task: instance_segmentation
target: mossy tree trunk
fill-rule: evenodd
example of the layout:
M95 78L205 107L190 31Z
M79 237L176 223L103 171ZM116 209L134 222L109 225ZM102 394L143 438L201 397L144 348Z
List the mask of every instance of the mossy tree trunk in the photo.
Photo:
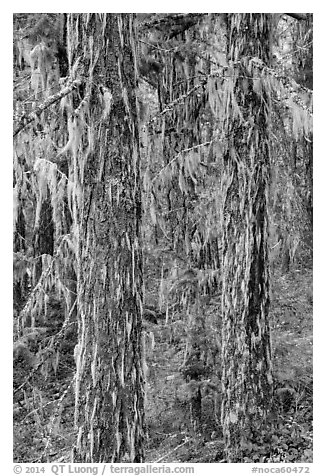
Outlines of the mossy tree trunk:
M311 130L310 134L304 135L302 138L302 153L305 160L305 201L308 223L305 240L311 252L311 257L312 259L313 245L313 134ZM307 14L307 21L297 27L303 29L301 34L308 44L308 48L303 48L299 57L296 81L302 84L306 87L312 90L313 88L313 13Z
M228 462L241 462L257 432L262 426L271 403L272 381L269 315L269 270L267 248L268 222L267 193L270 169L269 130L269 98L259 71L249 63L252 58L257 58L268 65L270 54L270 17L266 14L231 14L227 16L230 69L233 83L227 109L227 123L228 145L224 158L223 247L223 293L222 297L223 309L222 344L223 380L222 423L225 441L225 454Z
M23 212L23 208L20 206L17 213L17 221L14 233L14 238L13 249L14 253L26 253L26 228L25 217ZM13 288L13 302L15 312L20 312L26 300L27 294L28 275L25 272L24 275L14 279Z
M34 261L33 280L33 285L36 285L39 280L43 270L42 267L42 255L47 254L52 256L54 252L54 230L53 215L51 201L49 195L48 197L43 200L41 206L39 219L38 224L34 232L33 251L35 262Z
M79 433L74 453L74 462L142 462L144 458L144 376L142 362L142 260L140 224L141 214L140 162L136 104L135 37L132 14L69 14L67 18L70 72L77 71L83 83L73 100L74 113L70 118L74 135L71 142L71 151L74 163L75 199L74 215L78 246L77 255L78 343L75 354L77 368L75 422Z

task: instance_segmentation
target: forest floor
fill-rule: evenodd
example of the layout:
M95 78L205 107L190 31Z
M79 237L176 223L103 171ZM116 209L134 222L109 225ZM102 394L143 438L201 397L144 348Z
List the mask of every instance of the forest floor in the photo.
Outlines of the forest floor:
M271 319L276 405L267 435L260 437L248 451L246 462L312 462L312 325L313 321L312 270L301 269L282 275L276 272L272 280ZM223 444L220 423L220 385L218 373L205 378L207 382L215 383L202 392L201 430L194 431L190 416L191 385L185 379L182 372L185 357L186 333L181 319L166 322L161 319L158 323L146 322L146 331L152 342L147 354L149 372L148 376L146 412L147 418L147 444L146 461L159 463L192 462L223 462ZM75 344L75 333L67 334L59 349L26 383L26 378L33 367L33 357L46 337L54 332L51 326L51 332L40 334L29 344L28 355L23 352L14 364L14 462L69 462L75 435L73 429L74 397L72 383L74 368L73 352ZM213 321L220 322L220 301L212 299L204 313ZM60 311L56 309L52 311L55 318Z

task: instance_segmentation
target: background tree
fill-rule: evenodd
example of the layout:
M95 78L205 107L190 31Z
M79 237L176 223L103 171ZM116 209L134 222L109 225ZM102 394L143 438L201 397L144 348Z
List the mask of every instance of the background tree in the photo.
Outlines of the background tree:
M162 298L165 308L176 307L183 310L187 341L185 353L183 374L190 387L192 396L189 406L193 424L197 431L200 427L202 385L207 376L207 346L206 316L200 303L204 294L207 301L210 293L217 289L217 276L219 265L219 232L216 223L216 210L213 205L215 189L219 187L216 175L209 167L215 152L214 122L209 100L207 81L216 57L214 48L207 49L207 42L214 41L219 17L210 18L200 15L160 15L144 24L153 26L141 41L143 48L142 66L155 64L160 67L160 82L157 87L159 114L148 126L145 186L150 195L150 208L157 244L166 250L162 257L162 286L167 291ZM172 269L168 270L172 255ZM171 319L171 327L177 324Z

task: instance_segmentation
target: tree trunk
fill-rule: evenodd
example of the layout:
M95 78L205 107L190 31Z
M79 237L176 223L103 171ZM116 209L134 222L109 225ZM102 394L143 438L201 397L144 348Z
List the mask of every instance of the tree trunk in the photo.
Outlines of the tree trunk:
M21 275L15 276L14 272L13 295L13 306L15 311L19 313L23 307L26 301L27 292L28 278L27 274L25 272L22 277ZM26 249L26 227L25 218L22 207L19 206L17 217L17 221L16 226L14 232L14 238L13 251L16 253L25 253Z
M49 197L49 190L48 193L48 197L42 202L41 207L38 225L35 230L34 235L33 251L35 260L33 274L33 285L35 286L38 282L43 271L42 266L42 255L47 254L53 256L54 248L54 228L52 212L52 208L51 201Z
M202 398L201 389L199 385L198 387L193 393L191 397L190 406L190 411L192 426L195 433L199 433L201 432L202 420Z
M76 392L75 423L78 429L78 436L74 454L74 462L142 462L144 458L144 382L142 340L142 303L143 299L141 235L140 231L141 213L140 162L136 104L135 39L132 14L69 14L67 19L70 71L78 71L85 82L74 97L75 114L70 118L76 132L71 148L74 164L75 194L76 198L74 216L77 221L78 343L75 350L76 366Z
M268 66L270 53L270 20L268 14L230 14L227 19L229 38L229 58L233 65L230 69L233 74L233 90L228 100L227 121L228 146L224 159L223 244L223 293L222 297L223 313L222 341L223 387L222 413L221 417L225 441L225 454L228 462L241 462L250 442L263 423L271 401L272 383L270 333L268 317L269 307L269 269L267 251L268 217L267 200L267 188L269 183L270 155L268 142L269 106L268 92L261 81L258 88L253 77L260 77L258 70L248 68L250 59L256 56Z

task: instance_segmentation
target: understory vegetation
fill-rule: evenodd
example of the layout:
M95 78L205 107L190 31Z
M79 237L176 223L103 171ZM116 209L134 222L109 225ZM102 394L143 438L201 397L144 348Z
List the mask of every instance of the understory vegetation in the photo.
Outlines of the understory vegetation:
M148 338L147 425L147 446L146 461L151 462L218 462L223 460L223 440L219 417L221 398L220 373L215 370L220 368L220 358L217 350L215 368L187 369L185 362L187 336L182 313L177 313L167 318L158 308L148 309L148 319L145 323ZM71 449L76 436L73 432L74 396L72 385L75 369L73 354L77 336L72 327L58 337L65 317L59 301L53 300L49 305L47 323L40 323L33 331L27 329L21 351L15 343L14 368L14 460L27 462L54 461L69 462ZM271 434L257 435L256 442L248 451L247 462L312 462L312 422L313 402L312 369L312 270L298 268L283 276L278 270L273 277L273 302L271 313L276 395L275 408L270 416ZM220 329L215 320L216 313L220 314L220 298L218 294L200 309L204 314L207 327L198 340L203 349L207 348L207 338L214 342L211 348L219 347ZM191 397L198 387L202 389L201 416L201 428L195 431L191 419ZM52 355L37 369L35 362L48 351ZM196 380L188 380L187 375L190 371L197 372ZM57 343L55 352L52 341ZM23 384L28 376L28 385Z

